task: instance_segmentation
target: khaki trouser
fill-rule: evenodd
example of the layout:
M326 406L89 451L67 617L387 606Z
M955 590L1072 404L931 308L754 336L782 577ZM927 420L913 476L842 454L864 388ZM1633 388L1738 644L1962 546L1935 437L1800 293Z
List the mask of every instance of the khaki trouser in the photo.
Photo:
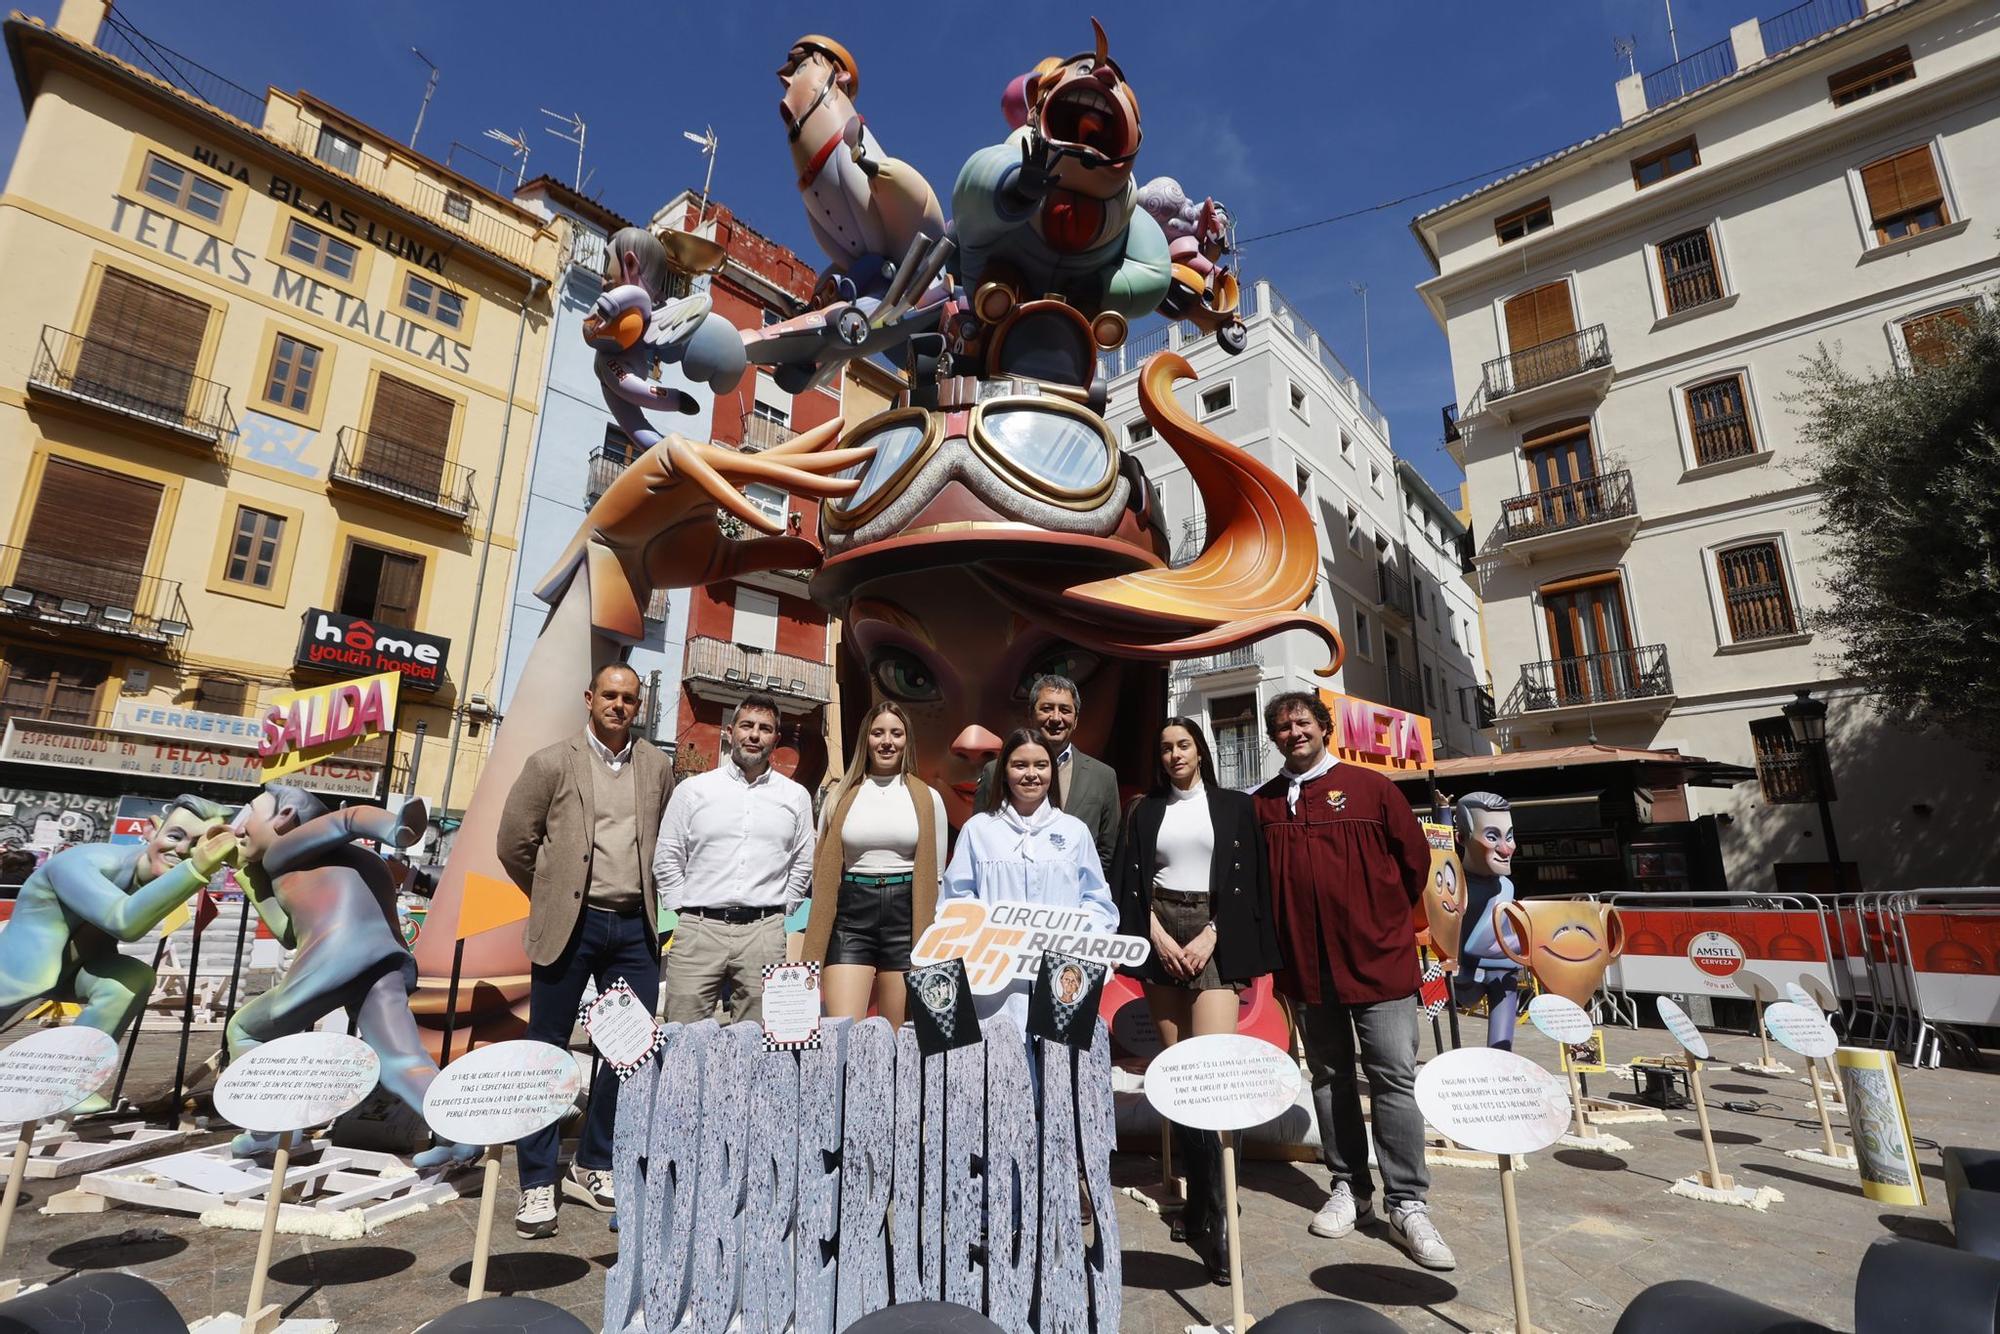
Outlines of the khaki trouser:
M760 1021L764 965L784 963L786 950L783 915L776 912L749 924L736 924L686 913L680 916L664 965L665 1015L667 1022L693 1023L713 1016L722 997L725 980L729 988L729 1008L724 1022Z

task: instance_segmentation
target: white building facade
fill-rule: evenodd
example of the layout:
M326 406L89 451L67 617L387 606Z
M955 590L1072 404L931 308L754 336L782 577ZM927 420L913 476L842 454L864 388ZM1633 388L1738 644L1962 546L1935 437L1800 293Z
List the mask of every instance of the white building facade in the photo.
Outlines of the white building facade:
M1756 891L1991 883L1996 784L1979 757L1884 713L1839 667L1839 647L1814 622L1826 598L1817 502L1800 438L1799 370L1820 347L1853 372L1916 368L1939 351L1938 329L1990 295L2000 272L2000 9L1990 0L1816 0L1768 20L1738 24L1724 44L1618 86L1622 125L1417 219L1412 227L1439 273L1417 289L1447 334L1460 409L1453 451L1465 468L1502 745L1509 750L1600 743L1669 749L1758 768L1759 782L1687 793L1691 816L1715 815L1730 887ZM1804 689L1828 704L1833 827L1843 867L1835 872L1815 804L1814 775L1779 710Z
M1475 725L1486 675L1479 652L1477 596L1460 576L1458 523L1452 511L1391 448L1387 419L1317 333L1266 281L1245 289L1246 349L1234 357L1186 326L1170 325L1142 333L1104 360L1110 382L1105 417L1157 488L1178 564L1199 553L1206 529L1201 500L1184 465L1144 419L1138 402L1137 371L1148 355L1171 348L1186 357L1198 375L1175 389L1182 405L1204 425L1245 450L1293 486L1317 519L1320 578L1310 609L1338 627L1348 654L1332 681L1314 675L1326 652L1317 639L1295 631L1237 650L1178 663L1171 674L1171 707L1204 723L1215 746L1219 780L1232 788L1253 785L1274 773L1278 762L1262 732L1261 709L1270 698L1286 691L1328 689L1428 717L1436 756L1487 753L1492 747Z

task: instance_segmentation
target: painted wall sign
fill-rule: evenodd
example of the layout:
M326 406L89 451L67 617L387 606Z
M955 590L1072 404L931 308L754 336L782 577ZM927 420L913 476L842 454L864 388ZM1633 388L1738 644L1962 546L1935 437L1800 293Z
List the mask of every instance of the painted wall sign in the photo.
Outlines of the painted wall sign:
M1357 697L1324 690L1319 693L1334 717L1336 753L1340 759L1387 769L1416 769L1431 764L1433 751L1432 724L1428 717Z
M347 675L360 676L390 671L400 672L409 688L435 692L443 682L450 640L398 627L377 626L367 620L312 607L306 613L296 660L299 665Z
M1017 981L1033 981L1045 950L1068 954L1104 963L1113 968L1137 967L1151 954L1148 939L1103 931L1095 915L1083 910L1013 902L988 904L974 900L957 900L940 906L933 924L924 932L912 952L912 961L921 966L955 958L964 960L970 987L975 994L996 994Z
M261 739L262 730L257 719L181 708L152 701L121 698L114 707L112 724L115 729L129 733L189 740L224 746L255 748Z
M200 784L257 788L266 780L253 754L240 750L209 747L49 723L10 720L0 747L0 760ZM336 758L315 762L294 776L295 785L320 793L347 796L374 796L380 784L380 766L345 762Z
M331 1122L356 1105L374 1089L379 1073L379 1057L365 1041L347 1034L313 1031L287 1035L259 1046L230 1064L213 1090L216 1114L242 1130L270 1134L296 1131Z
M393 732L400 673L389 671L359 680L290 692L275 699L261 720L262 734L257 751L268 782L316 763L360 742Z
M1234 1034L1213 1034L1180 1041L1153 1059L1146 1068L1144 1090L1148 1102L1165 1118L1200 1130L1241 1130L1259 1126L1292 1109L1303 1081L1297 1062L1288 1051L1257 1038Z
M1568 1130L1572 1109L1563 1080L1517 1053L1488 1048L1464 1047L1448 1051L1426 1062L1418 1072L1414 1094L1427 1121L1458 1142L1479 1152L1513 1155L1538 1151L1556 1142Z
M574 1103L581 1088L581 1071L570 1053L552 1044L526 1040L510 1040L476 1048L442 1070L427 1091L423 1110L427 1122L438 1136L461 1143L480 1145L511 1143L561 1118Z
M17 1123L57 1116L90 1096L116 1072L120 1056L119 1044L108 1034L94 1028L72 1025L34 1031L0 1051L0 1122Z

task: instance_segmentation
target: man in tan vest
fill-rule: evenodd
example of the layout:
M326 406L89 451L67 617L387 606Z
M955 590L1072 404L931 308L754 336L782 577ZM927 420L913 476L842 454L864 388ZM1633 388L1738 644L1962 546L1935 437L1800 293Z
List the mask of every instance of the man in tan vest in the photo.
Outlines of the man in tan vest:
M672 783L668 757L632 730L641 708L640 679L630 667L616 662L600 669L583 695L589 721L581 733L532 755L508 796L498 841L498 856L509 875L531 898L524 943L532 968L528 1038L568 1048L586 984L593 980L601 991L622 978L648 1010L656 1007L661 970L656 895L651 854ZM603 1213L613 1209L612 1135L619 1082L610 1064L602 1064L593 1083L574 1165L566 1177L559 1171L560 1128L553 1125L518 1143L521 1204L516 1217L517 1234L525 1238L552 1237L556 1231L556 1187Z

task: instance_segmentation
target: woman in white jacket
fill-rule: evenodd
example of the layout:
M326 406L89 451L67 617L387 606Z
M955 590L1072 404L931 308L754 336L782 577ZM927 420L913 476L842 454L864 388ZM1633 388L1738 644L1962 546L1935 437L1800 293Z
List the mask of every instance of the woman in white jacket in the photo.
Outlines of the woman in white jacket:
M1021 728L1006 736L995 767L1004 781L990 784L987 808L967 819L943 878L938 901L972 898L988 903L1012 902L1085 909L1096 918L1099 930L1116 931L1118 912L1101 869L1092 834L1080 820L1059 810L1051 792L1052 758L1038 732ZM1029 987L1019 981L1000 993L974 997L981 1019L1004 1010L1025 1035Z

